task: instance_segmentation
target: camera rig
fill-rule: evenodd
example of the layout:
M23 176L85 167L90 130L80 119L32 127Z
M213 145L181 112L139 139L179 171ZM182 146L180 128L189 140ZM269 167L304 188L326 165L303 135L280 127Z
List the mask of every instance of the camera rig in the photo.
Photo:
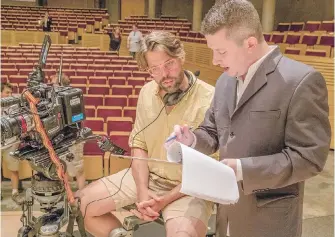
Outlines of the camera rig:
M126 151L113 144L107 137L94 135L90 129L82 126L85 116L83 93L81 89L61 85L62 67L62 58L58 75L58 85L45 83L44 69L51 44L50 35L45 35L38 63L28 76L27 87L20 96L14 96L0 99L2 114L0 122L1 128L1 149L6 149L19 142L19 148L10 154L20 160L27 160L34 171L31 181L31 188L26 189L24 201L20 203L23 214L20 220L23 224L18 233L18 237L50 237L73 236L73 226L76 219L81 236L86 236L83 217L80 211L80 199L75 197L71 189L66 171L66 161L71 162L75 156L69 151L69 147L82 142L93 139L97 141L101 149L122 156ZM40 205L40 210L45 213L37 218L32 215L32 206L36 200ZM66 233L61 233L60 229L68 223Z

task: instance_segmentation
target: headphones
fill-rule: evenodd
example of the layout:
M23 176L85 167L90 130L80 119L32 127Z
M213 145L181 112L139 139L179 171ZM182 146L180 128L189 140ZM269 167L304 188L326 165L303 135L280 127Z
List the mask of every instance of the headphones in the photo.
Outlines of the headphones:
M188 89L184 91L183 91L180 89L179 88L176 92L170 93L166 93L162 99L165 106L172 106L178 104L181 100L190 90L195 84L197 77L199 73L195 73L195 80L193 80L193 76L188 72L185 70L184 72L188 79L189 85Z

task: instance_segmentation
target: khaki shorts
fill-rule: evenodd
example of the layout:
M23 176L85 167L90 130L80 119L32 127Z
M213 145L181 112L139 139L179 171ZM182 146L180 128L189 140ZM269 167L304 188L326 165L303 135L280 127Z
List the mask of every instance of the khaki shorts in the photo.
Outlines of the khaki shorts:
M70 147L69 150L74 155L74 159L70 162L66 161L67 168L67 172L69 176L73 177L79 174L83 173L84 169L83 150L84 143L80 143L78 144L76 144Z
M7 165L7 168L11 171L19 171L19 160L10 155L9 153L14 151L18 148L19 144L15 145L14 145L4 150L2 150L2 156L5 161Z
M208 221L213 211L213 203L206 201L193 197L188 196L184 196L166 206L162 211L163 218L165 222L170 219L173 219L179 217L193 217L197 219L202 221L207 227ZM136 185L131 172L131 169L125 169L113 175L106 177L100 179L105 185L111 195L113 195L113 199L115 203L117 209L133 204L137 201ZM149 189L153 191L158 195L163 195L171 190L171 185L169 188L165 185L156 182L149 178ZM124 175L121 187L120 192L117 192L120 187L121 180Z

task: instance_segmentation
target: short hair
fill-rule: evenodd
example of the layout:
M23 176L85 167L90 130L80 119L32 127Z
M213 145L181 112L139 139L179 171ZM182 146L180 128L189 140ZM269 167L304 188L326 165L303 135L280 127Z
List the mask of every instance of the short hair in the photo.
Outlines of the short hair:
M154 51L163 51L167 54L173 58L177 58L184 59L185 55L184 47L181 41L173 34L169 32L165 31L153 31L144 37L141 42L140 46L140 50L137 52L136 57L138 65L141 70L145 70L148 69L148 64L145 56L147 52Z
M66 74L62 73L61 78L61 84L64 86L69 86L70 84L70 80L68 76ZM52 77L52 80L56 79L58 83L58 79L59 73L57 70L56 74Z
M217 0L216 2L208 12L205 16L202 22L201 27L201 33L205 35L211 35L215 33L221 29L227 29L227 38L233 38L238 44L242 44L243 40L247 38L252 36L256 38L261 43L264 39L262 31L262 26L260 20L259 15L252 3L247 0Z
M11 89L12 91L13 89L13 87L10 83L6 82L2 82L1 85L1 92L3 92L4 88L7 87Z

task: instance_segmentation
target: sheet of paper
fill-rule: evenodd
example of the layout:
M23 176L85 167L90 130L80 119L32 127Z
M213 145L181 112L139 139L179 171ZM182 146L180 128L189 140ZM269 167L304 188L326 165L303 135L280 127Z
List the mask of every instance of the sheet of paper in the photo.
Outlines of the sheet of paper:
M239 194L236 177L233 169L222 163L193 149L175 141L167 150L167 157L170 162L182 163L182 182L181 193L217 203L224 204L233 204L237 202L239 198Z

